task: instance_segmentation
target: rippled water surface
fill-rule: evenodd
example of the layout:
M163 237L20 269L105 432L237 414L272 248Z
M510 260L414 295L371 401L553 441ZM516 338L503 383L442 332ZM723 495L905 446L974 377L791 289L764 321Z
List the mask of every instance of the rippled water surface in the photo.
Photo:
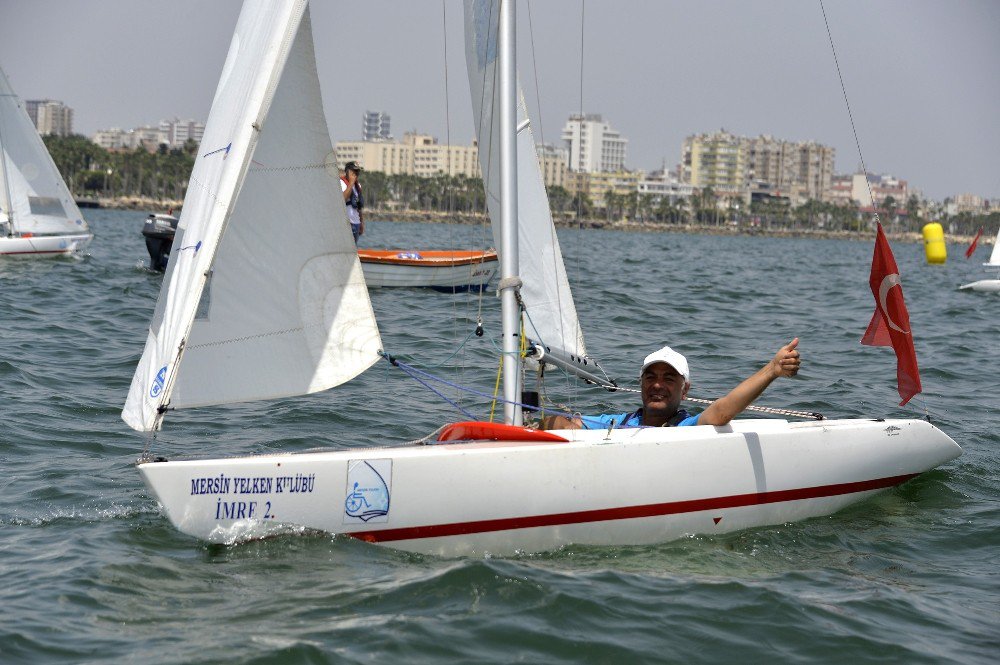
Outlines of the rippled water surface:
M821 411L831 417L928 415L966 450L961 459L830 518L647 547L573 548L531 557L447 560L411 555L325 535L292 536L228 547L206 546L173 530L146 492L132 463L146 444L162 454L223 454L351 446L421 437L457 415L447 404L383 362L342 388L305 398L176 413L152 443L118 418L162 278L143 269L142 212L93 211L89 216L97 236L86 257L37 261L0 260L0 607L0 662L274 663L361 662L831 662L988 663L1000 655L1000 509L1000 296L955 291L958 285L981 277L980 257L967 262L954 244L946 266L927 266L920 246L895 242L925 390L905 408L897 407L893 352L858 344L874 308L867 281L873 243L576 230L560 232L589 349L614 377L632 377L643 355L667 342L685 352L692 364L694 394L713 397L759 367L785 341L800 336L805 365L798 379L778 381L760 403ZM498 322L495 297L384 290L372 294L386 350L465 385L492 391ZM483 247L481 227L374 223L362 243L377 247ZM635 397L594 392L550 375L547 388L577 409L632 408ZM449 392L479 416L489 405ZM487 335L470 336L481 311Z

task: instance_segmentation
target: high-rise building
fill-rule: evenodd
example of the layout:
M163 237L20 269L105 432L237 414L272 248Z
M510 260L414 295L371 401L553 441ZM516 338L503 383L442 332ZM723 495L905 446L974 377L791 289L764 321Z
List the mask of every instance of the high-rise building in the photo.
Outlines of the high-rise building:
M567 148L567 167L569 171L594 173L599 172L609 173L623 171L628 140L621 137L620 133L612 129L609 123L605 122L600 114L576 115L570 117L563 129L561 137Z
M25 105L29 116L35 125L39 133L43 135L50 134L61 136L68 136L72 134L73 114L73 109L59 101L51 100L26 100Z
M365 111L363 118L362 141L387 141L392 140L390 128L390 116L384 112L378 111Z

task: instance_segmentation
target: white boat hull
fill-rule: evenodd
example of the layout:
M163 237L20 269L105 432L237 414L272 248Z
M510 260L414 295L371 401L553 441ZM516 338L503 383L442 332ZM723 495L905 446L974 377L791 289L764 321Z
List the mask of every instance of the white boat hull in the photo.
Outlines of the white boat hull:
M969 290L985 292L1000 292L1000 279L987 279L969 283L961 286L960 289L965 290Z
M561 431L568 443L477 442L330 451L205 460L139 462L138 469L171 522L184 533L209 542L230 543L282 533L313 530L345 535L407 551L446 556L477 556L551 550L566 545L640 545L664 542L695 534L713 534L828 515L961 455L959 445L931 424L917 420L855 420L790 423L779 420L741 420L728 427L653 428L615 431L610 442L603 431Z
M93 238L93 234L86 234L37 236L26 236L0 237L0 256L51 256L71 254L83 250Z

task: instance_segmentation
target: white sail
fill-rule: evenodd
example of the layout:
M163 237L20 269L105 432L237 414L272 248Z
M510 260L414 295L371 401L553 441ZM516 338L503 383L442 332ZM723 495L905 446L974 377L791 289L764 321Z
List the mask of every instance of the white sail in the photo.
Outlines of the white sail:
M158 429L164 407L175 408L292 396L330 388L354 377L379 359L380 339L340 192L338 175L323 166L332 149L322 108L308 11L305 0L248 0L243 6L196 161L147 342L121 416L135 430Z
M13 227L7 230L15 234L54 235L88 233L88 227L23 105L14 92L4 72L0 68L0 222L11 222Z
M542 179L523 95L518 94L517 157L519 275L523 283L521 294L527 313L525 328L528 337L547 346L578 357L586 356L584 342ZM466 56L481 165L496 245L500 247L499 222L500 216L499 85L495 77L499 12L496 0L465 0Z
M991 266L1000 266L1000 231L998 231L997 237L994 242L993 249L989 261L986 265Z

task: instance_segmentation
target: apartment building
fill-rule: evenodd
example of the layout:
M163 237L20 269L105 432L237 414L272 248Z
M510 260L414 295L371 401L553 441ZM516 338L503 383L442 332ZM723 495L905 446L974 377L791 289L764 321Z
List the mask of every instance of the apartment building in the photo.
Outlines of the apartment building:
M340 169L349 161L356 161L368 170L381 172L390 175L413 175L423 177L433 177L441 174L474 178L482 177L478 149L478 142L474 141L468 145L444 145L431 135L409 132L403 135L403 141L340 141L335 144L336 161ZM536 153L545 186L567 186L566 150L562 148L546 144L536 146Z
M25 106L28 114L40 134L47 135L70 136L73 132L73 109L59 101L51 100L25 100Z
M566 188L566 182L568 151L564 148L558 147L551 144L537 144L536 151L543 180L546 187L557 186Z
M637 192L639 183L643 178L643 173L622 171L614 172L570 172L566 174L566 189L573 194L581 192L587 195L595 206L604 207L606 195L611 192L621 196L626 196Z
M748 185L749 142L745 138L735 136L723 130L718 132L687 137L682 144L682 173L686 182L699 189L710 188L717 191L736 191L746 189Z
M688 199L694 194L694 186L689 183L684 183L671 172L664 170L659 170L640 178L637 183L637 191L642 196L648 196L656 200L668 199L671 203L683 199Z
M144 126L126 130L115 128L96 131L91 137L92 142L107 150L133 150L140 147L152 152L156 150L162 141L162 136L159 126Z
M180 120L176 118L171 120L163 120L156 126L142 126L127 130L116 128L98 130L91 136L91 140L102 148L109 150L133 150L140 147L150 151L156 151L161 144L173 149L183 148L189 139L200 145L205 127L204 123L191 120Z
M192 120L181 120L175 117L171 120L161 120L158 127L159 133L159 143L164 144L171 148L182 148L189 139L200 145L204 134L205 124Z
M699 188L710 187L717 191L735 193L742 190L757 191L788 197L797 205L810 199L827 201L831 194L835 149L811 141L803 142L790 142L763 135L753 138L741 137L722 130L714 133L689 136L682 143L681 180Z
M837 205L845 205L863 208L871 208L873 195L879 207L883 206L886 199L891 196L897 209L905 207L910 195L916 193L909 188L907 181L899 179L894 176L885 174L868 174L867 180L864 173L838 174L831 177L831 186L826 200Z
M562 131L561 138L565 144L567 152L567 167L570 172L605 173L624 171L626 152L628 140L621 137L620 133L612 128L599 114L578 115L571 115Z
M393 175L413 175L428 177L443 174L454 176L481 177L478 155L478 145L474 142L470 145L441 145L433 136L416 133L405 133L402 142L386 141L347 141L337 142L335 149L338 165L341 169L349 161L356 161L367 169Z
M955 212L951 214L958 214L964 212L976 214L988 214L995 206L991 206L991 202L977 195L969 193L962 193L953 196L952 206Z
M897 208L903 207L909 196L907 181L885 174L868 174L867 181L864 173L857 173L852 175L852 199L863 208L872 207L872 196L881 208L888 197L892 197Z

